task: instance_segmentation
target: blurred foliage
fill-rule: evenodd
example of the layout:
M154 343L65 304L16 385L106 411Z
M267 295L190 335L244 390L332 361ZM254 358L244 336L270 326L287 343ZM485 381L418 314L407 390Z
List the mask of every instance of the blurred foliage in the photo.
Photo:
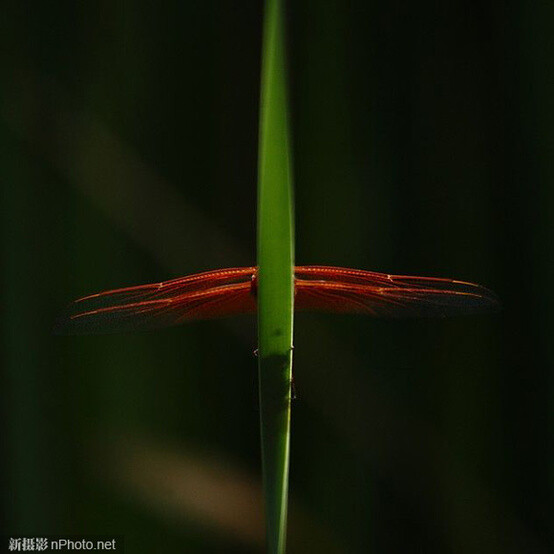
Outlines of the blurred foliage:
M502 2L337 2L290 2L289 39L296 193L297 262L342 265L399 273L449 276L481 283L496 290L505 305L501 315L441 321L386 322L351 316L300 315L296 322L295 379L299 398L292 409L290 552L372 552L539 553L552 551L554 473L552 231L554 164L554 7L548 3ZM255 258L255 190L262 3L210 2L43 2L5 2L0 9L1 67L0 107L2 242L3 435L5 452L3 529L11 533L123 533L130 552L260 552L259 503L260 470L254 322L251 318L202 323L160 332L103 337L51 337L51 324L68 300L98 290L165 279L206 269L251 264Z

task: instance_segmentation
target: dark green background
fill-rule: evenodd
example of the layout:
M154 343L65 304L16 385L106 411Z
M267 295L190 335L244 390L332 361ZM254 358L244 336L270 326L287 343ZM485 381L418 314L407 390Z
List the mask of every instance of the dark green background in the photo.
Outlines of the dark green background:
M548 2L491 2L289 2L289 32L292 121L295 159L297 263L349 266L398 273L449 276L482 283L497 291L504 305L501 314L440 321L388 322L353 316L301 315L296 318L295 379L299 398L292 409L290 552L545 553L552 550L553 434L553 366L554 6ZM262 5L258 2L5 2L0 11L0 164L2 224L3 489L3 528L10 534L123 534L128 552L260 552L260 476L254 318L200 323L163 331L115 336L59 337L49 334L53 321L70 299L99 290L166 279L212 268L254 264L257 129Z

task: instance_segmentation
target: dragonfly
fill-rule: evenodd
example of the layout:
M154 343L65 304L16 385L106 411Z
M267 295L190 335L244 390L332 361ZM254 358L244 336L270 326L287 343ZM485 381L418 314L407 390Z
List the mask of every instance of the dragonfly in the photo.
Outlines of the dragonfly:
M73 302L56 324L54 331L59 334L95 334L167 327L193 321L219 318L257 312L258 268L253 266L208 271L157 283L115 289L86 296ZM490 290L474 283L442 278L396 275L332 266L307 265L296 266L294 272L294 310L350 314L354 313L383 318L424 317L441 317L492 312L499 308L498 297Z

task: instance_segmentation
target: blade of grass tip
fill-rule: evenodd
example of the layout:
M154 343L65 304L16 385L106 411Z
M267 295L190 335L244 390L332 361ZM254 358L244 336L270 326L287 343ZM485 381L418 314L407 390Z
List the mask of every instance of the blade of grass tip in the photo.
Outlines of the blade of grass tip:
M266 533L267 551L272 554L285 553L289 460L294 285L293 276L293 221L291 165L289 142L284 37L284 9L282 0L266 0L263 37L259 144L258 193L258 323L260 416L264 489L266 513Z

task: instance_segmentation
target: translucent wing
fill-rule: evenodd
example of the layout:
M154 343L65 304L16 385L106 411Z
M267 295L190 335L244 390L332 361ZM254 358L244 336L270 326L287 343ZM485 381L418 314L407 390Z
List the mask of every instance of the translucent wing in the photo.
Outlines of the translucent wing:
M257 271L255 267L225 269L202 273L159 283L112 290L84 297L72 303L55 327L55 332L62 334L83 334L104 333L171 326L190 321L231 316L256 312ZM323 266L296 266L295 271L295 306L297 310L342 313L361 313L377 317L426 317L481 313L493 311L499 307L499 302L492 291L475 284L448 279L390 275L360 270Z
M492 291L475 284L449 279L391 275L359 270L321 266L298 266L296 270L296 285L295 306L297 310L342 313L360 313L378 317L396 318L407 317L440 317L491 312L499 308L498 299Z
M99 293L82 298L72 303L56 325L54 331L59 334L82 334L109 333L139 329L166 327L194 320L208 319L255 312L256 308L255 299L251 293L251 282L256 268L235 268L197 274L164 282L119 289Z

